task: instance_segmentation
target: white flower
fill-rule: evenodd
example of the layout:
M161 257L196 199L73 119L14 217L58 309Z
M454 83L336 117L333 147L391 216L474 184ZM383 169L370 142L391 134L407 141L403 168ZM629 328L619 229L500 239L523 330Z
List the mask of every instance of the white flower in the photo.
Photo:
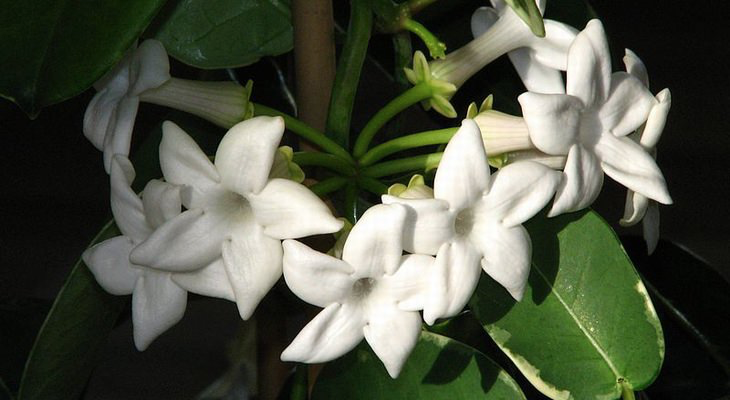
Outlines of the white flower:
M564 93L565 89L563 80L560 71L567 69L567 50L577 34L577 30L565 24L547 19L544 22L546 35L543 39L534 37L530 38L528 45L519 47L507 53L511 61L528 91L543 93ZM501 20L509 21L513 26L517 26L514 13L502 0L491 0L495 8L481 7L476 10L472 16L471 23L472 33L475 38L479 38L495 26ZM545 0L537 2L541 12L544 12Z
M664 178L652 157L639 145L626 136L644 123L657 101L639 79L625 72L611 73L610 56L602 24L597 20L592 20L576 38L569 51L568 60L566 94L524 93L518 97L533 144L541 151L553 155L567 155L564 177L549 215L553 216L582 209L590 205L598 195L602 185L604 172L627 188L665 204L671 203Z
M111 207L117 226L123 235L102 242L86 250L83 255L83 259L94 275L101 286L108 292L115 295L132 295L132 309L135 345L140 351L146 349L154 339L181 319L186 308L187 292L172 281L172 273L152 269L130 263L129 254L135 246L145 240L157 226L179 214L181 210L179 187L157 180L150 181L145 188L140 199L130 187L135 175L132 165L126 157L117 155L112 160L110 175L111 185ZM212 285L218 288L219 297L232 297L232 290L225 279L209 279Z
M545 21L546 34L544 38L535 36L525 22L509 7L502 0L493 0L494 9L479 9L471 23L475 39L459 49L446 55L445 59L435 60L430 63L430 71L434 79L445 81L459 87L470 77L499 56L517 49L525 49L517 53L518 71L528 69L524 60L528 57L538 62L529 65L543 65L556 70L565 70L567 50L575 34L573 29L561 23L549 20ZM541 11L545 9L545 0L540 0L538 4Z
M364 337L385 366L391 377L396 377L417 341L421 328L421 318L417 310L421 308L428 291L423 288L434 266L434 257L423 255L402 255L402 232L406 216L406 209L399 205L375 205L366 211L352 229L345 243L341 260L313 250L305 245L293 240L284 241L284 275L286 283L297 296L308 303L324 308L297 336L281 355L281 360L314 363L330 361L345 354L356 346Z
M434 302L424 306L424 320L431 325L438 318L451 316L459 312L470 298L477 283L481 268L504 287L516 299L522 299L531 261L531 243L527 232L521 224L541 210L552 197L560 179L560 173L538 163L520 162L506 166L491 177L479 130L474 121L466 119L448 144L435 176L433 199L407 199L387 195L383 195L383 204L399 203L408 206L409 214L404 233L404 247L406 251L425 254L437 254L436 268L440 273L434 276L438 283L431 285L439 291L433 294Z
M140 100L139 96L147 90L158 87L170 79L168 57L162 44L155 40L147 40L136 49L128 53L119 63L94 85L98 91L89 104L85 113L83 125L84 134L96 148L104 152L104 166L108 173L110 169L112 156L116 154L127 156L129 153L132 133Z
M165 178L168 182L184 186L182 197L186 211L162 225L145 241L135 248L131 255L132 262L159 269L177 272L190 272L206 267L221 256L242 318L249 318L260 301L281 275L282 252L281 239L302 237L317 234L337 232L342 226L342 222L333 217L326 205L304 186L290 180L270 177L278 145L284 131L284 120L279 117L256 117L237 124L222 139L213 164L192 139L174 123L168 121L163 124L163 137L160 147L160 163Z
M647 244L648 254L652 253L656 247L659 237L659 211L657 202L629 189L627 193L624 216L620 221L621 226L631 226L642 220L643 235ZM646 123L630 136L635 140L650 154L656 159L656 145L660 138L664 128L668 112L671 106L671 92L666 88L656 95L657 102L650 112ZM647 87L649 87L648 74L644 65L637 55L630 50L626 49L624 60L627 72L636 77Z

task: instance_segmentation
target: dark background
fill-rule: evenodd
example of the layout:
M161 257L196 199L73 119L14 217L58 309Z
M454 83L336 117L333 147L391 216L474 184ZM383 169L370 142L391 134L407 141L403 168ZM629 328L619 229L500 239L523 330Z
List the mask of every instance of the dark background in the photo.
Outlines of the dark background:
M661 232L663 238L675 242L706 261L726 277L730 277L730 214L728 210L730 134L729 53L726 13L717 7L721 2L702 1L684 2L606 0L592 2L607 28L615 60L626 46L635 51L648 67L653 93L669 86L672 93L672 107L666 129L658 147L658 163L666 177L675 205L661 207ZM102 167L101 154L83 137L81 127L84 110L94 92L88 91L76 98L44 110L36 120L31 121L12 103L0 99L0 164L2 171L0 212L0 297L29 297L51 301L84 248L110 215L108 179ZM184 320L142 354L133 350L130 323L123 324L116 329L107 347L104 362L95 372L87 395L93 399L102 390L117 393L116 398L126 398L142 391L150 398L180 398L197 392L222 373L227 363L222 355L225 342L219 338L230 338L238 325L234 304L212 300L192 301ZM624 190L609 180L595 208L614 226L623 211ZM137 129L152 126L148 116L161 110L143 105ZM684 290L701 292L704 288L688 286ZM626 229L616 228L621 235Z

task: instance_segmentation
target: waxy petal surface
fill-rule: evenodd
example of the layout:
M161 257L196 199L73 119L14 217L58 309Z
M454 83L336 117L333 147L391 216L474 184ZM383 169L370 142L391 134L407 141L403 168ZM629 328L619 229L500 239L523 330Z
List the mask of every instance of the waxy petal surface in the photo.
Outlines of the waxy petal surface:
M356 279L352 276L354 269L346 262L316 251L301 243L293 240L285 240L283 244L284 253L283 262L283 272L286 283L295 295L306 302L323 308L330 304L340 301L348 296Z
M158 273L150 272L140 276L135 287L132 302L132 317L134 329L133 334L136 348L140 351L145 350L154 339L174 325L183 317L187 302L187 292L172 281L169 273Z

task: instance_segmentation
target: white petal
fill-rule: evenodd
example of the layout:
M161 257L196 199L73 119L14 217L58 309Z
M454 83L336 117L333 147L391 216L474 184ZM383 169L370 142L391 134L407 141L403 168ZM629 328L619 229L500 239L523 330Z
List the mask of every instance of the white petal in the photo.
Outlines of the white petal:
M139 101L137 97L132 97L124 96L119 102L112 115L104 141L104 163L106 171L110 171L111 160L114 155L118 155L128 156L130 148L133 129L138 109Z
M148 239L143 242L132 251L130 258L134 264L176 272L185 272L204 267L212 262L221 255L221 246L223 239L229 232L229 215L204 211L200 209L186 211L165 223L152 233Z
M133 95L137 96L146 90L158 87L170 79L169 66L169 62L167 54L162 43L153 39L148 39L141 44L134 53L131 59L130 66L130 75L132 86L130 91Z
M623 58L623 61L627 72L638 79L645 87L649 87L649 79L647 69L642 61L634 52L627 48L625 50L625 54Z
M281 354L281 361L295 361L307 363L317 363L330 361L343 355L353 349L363 338L363 329L365 322L361 309L348 303L343 304L335 303L326 307L305 326L292 342Z
M283 119L279 117L260 116L246 120L237 124L231 128L221 141L216 154L215 165L221 176L221 181L226 188L240 194L259 193L267 183L277 149L285 128Z
M116 107L123 96L124 92L118 93L109 88L102 88L92 99L86 109L83 122L83 132L86 138L99 150L103 150L109 124L114 116Z
M335 218L325 203L317 196L303 185L290 180L277 178L269 181L258 194L251 194L247 196L253 210L254 215L258 223L264 227L264 233L278 239L298 238L318 234L333 233L342 229L343 222Z
M527 161L506 165L493 176L492 184L488 194L480 204L480 208L484 208L489 214L493 215L503 224L508 227L521 224L531 218L537 213L544 208L553 196L562 178L562 174L538 163Z
M203 194L215 188L220 180L218 173L213 165L194 140L177 125L170 121L165 121L162 126L163 136L160 146L160 165L166 180L171 183L181 185L187 185L190 194L185 202L186 207L193 208L201 206Z
M436 261L436 273L432 275L436 281L432 283L432 301L424 309L423 316L425 322L431 325L439 318L451 317L461 312L473 294L479 279L481 271L479 264L481 256L476 247L467 240L460 238L442 247L439 251Z
M443 243L451 239L454 234L454 220L455 214L449 211L449 205L446 201L437 199L404 199L396 196L382 195L382 204L392 204L397 203L406 206L407 215L403 231L403 247L408 253L435 254Z
M581 100L573 96L556 94L543 94L526 92L517 97L523 112L523 117L527 126L531 140L537 148L546 153L554 155L564 155L577 140L580 128L581 114L583 107Z
M567 94L575 96L581 99L586 108L591 108L597 104L602 104L606 99L609 93L611 78L611 69L610 54L603 27L599 20L595 19L589 21L584 30L579 33L570 48L568 56L567 81Z
M172 280L182 288L190 292L201 295L219 298L231 301L235 301L235 295L231 286L222 258L219 258L208 266L186 273L172 273Z
M526 89L530 92L546 94L565 94L565 84L561 72L558 70L544 65L534 60L530 48L520 48L507 53L510 59L522 81Z
M472 34L475 38L480 36L492 27L496 23L499 18L499 14L494 8L488 7L478 7L472 15L471 20L471 28Z
M299 242L292 240L285 240L283 244L284 253L283 260L283 273L287 285L296 296L308 303L321 307L337 302L342 302L350 293L355 280L352 276L353 268L345 262L323 253L318 252Z
M383 363L387 371L392 378L397 378L403 366L416 344L421 330L421 319L419 313L415 312L403 311L393 306L383 306L375 310L369 309L368 323L363 329L365 338L374 352Z
M419 254L410 254L402 256L401 264L395 274L383 276L377 283L380 289L387 293L389 298L395 300L399 308L406 311L415 311L422 310L430 300L432 280L432 276L435 272L435 257Z
M570 212L577 211L587 207L594 202L600 192L603 181L603 173L601 169L601 163L595 154L581 145L577 144L573 146L568 154L563 178L557 190L555 200L548 216L552 217Z
M604 130L610 130L615 136L624 136L635 131L638 128L647 120L649 113L657 103L656 99L649 91L639 80L625 72L618 72L613 74L611 82L611 87L609 97L605 103L600 107L599 116Z
M131 163L126 157L118 155L113 159L110 172L111 200L111 208L116 224L124 235L128 237L136 243L140 242L147 238L152 231L145 220L142 201L130 187L135 177L135 172Z
M658 205L656 203L652 203L647 209L647 211L643 219L643 235L647 245L648 254L652 254L657 246L659 238L659 224L660 222Z
M659 140L664 129L668 113L671 106L671 94L669 89L664 89L657 94L656 98L658 102L651 110L643 130L641 134L640 143L645 149L654 149Z
M403 248L402 244L403 228L407 213L405 206L398 204L384 205L374 205L366 211L352 229L345 243L343 251L343 260L354 268L354 273L357 278L369 277L374 278L395 272L400 263Z
M626 187L645 196L664 204L672 204L672 199L668 192L664 178L655 161L640 145L625 137L618 138L610 134L603 134L595 150L601 161L601 166L606 174Z
M523 295L529 273L531 262L531 242L527 231L520 225L509 228L496 224L489 224L476 231L479 242L479 248L483 255L481 262L482 269L509 292L512 297L519 301Z
M135 346L140 351L144 351L155 338L174 325L182 318L186 308L187 300L187 292L171 281L169 273L146 272L139 278L133 294L132 307Z
M142 200L144 208L145 217L150 227L159 227L165 222L180 214L182 209L180 186L171 184L158 180L152 180L147 183L142 193Z
M466 208L480 197L489 183L489 168L479 128L475 122L467 119L463 121L461 126L447 145L435 176L434 183L434 198L446 200L449 204L452 211Z
M649 203L649 199L641 194L628 189L625 204L625 209L623 217L619 222L621 226L632 226L639 222L645 216Z
M82 256L83 261L89 268L95 277L98 283L109 293L115 295L128 295L132 293L138 276L138 270L131 267L129 260L129 254L134 246L134 244L128 237L122 236L118 236L97 244L84 252Z
M245 320L250 318L259 303L282 275L282 260L283 254L281 242L264 234L261 227L252 220L237 224L235 231L231 233L231 239L223 242L223 261L233 290L240 315Z
M555 70L566 70L568 65L568 53L570 48L578 33L575 29L565 24L551 20L545 20L545 37L532 36L528 45L531 51L531 56L535 62Z

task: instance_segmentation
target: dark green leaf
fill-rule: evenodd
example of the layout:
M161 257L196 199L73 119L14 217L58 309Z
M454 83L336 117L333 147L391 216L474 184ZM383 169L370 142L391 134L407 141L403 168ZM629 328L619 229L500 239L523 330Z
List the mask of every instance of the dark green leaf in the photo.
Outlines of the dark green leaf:
M541 13L537 6L536 0L505 0L506 2L515 12L530 28L534 34L540 37L545 37L545 29Z
M533 244L533 264L524 298L521 302L515 302L502 287L486 276L482 278L471 304L472 309L492 338L531 382L543 393L554 399L619 398L623 384L636 390L647 387L658 374L664 355L664 341L661 326L645 288L611 228L593 211L584 211L554 218L536 217L527 224Z
M437 334L423 332L415 348L397 379L391 379L378 357L364 343L340 359L327 364L319 376L313 390L312 399L384 400L397 399L448 399L452 400L491 399L524 399L524 395L510 376L485 356L468 346Z
M120 59L144 29L162 5L164 0L35 0L31 1L4 1L0 16L0 41L4 44L0 49L0 63L2 70L0 77L0 96L16 102L28 115L35 115L44 107L77 95L89 87Z
M208 0L182 0L156 30L155 36L163 42L170 55L185 63L199 68L210 69L242 66L252 64L263 56L278 55L291 50L293 46L293 31L288 1L276 0L243 1L237 0L212 1Z

